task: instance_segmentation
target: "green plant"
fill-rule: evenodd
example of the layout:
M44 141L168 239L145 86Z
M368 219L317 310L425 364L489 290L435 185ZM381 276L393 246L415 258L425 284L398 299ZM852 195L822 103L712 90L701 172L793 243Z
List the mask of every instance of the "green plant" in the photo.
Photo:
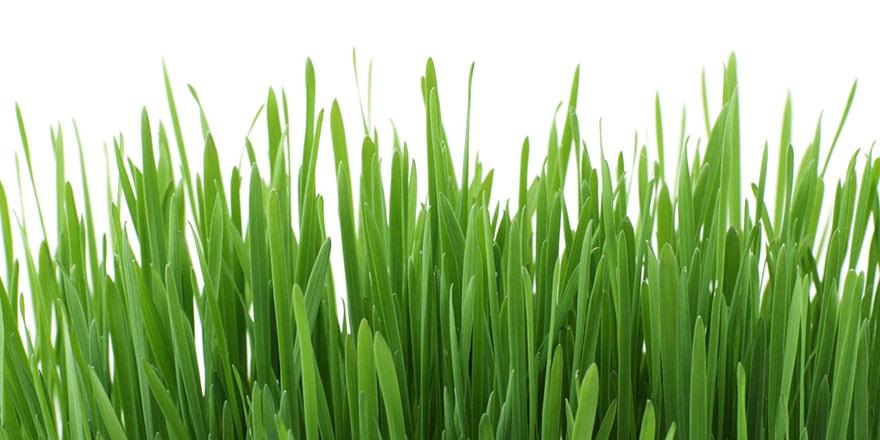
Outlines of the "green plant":
M246 143L249 165L224 176L206 116L201 112L203 170L190 168L171 84L165 74L172 132L142 114L139 165L129 159L121 135L109 156L117 175L107 187L109 236L95 230L89 187L83 179L80 192L67 183L61 127L51 133L56 166L57 247L50 249L40 209L41 230L15 224L0 184L0 216L5 265L0 276L0 434L5 438L376 438L695 438L876 438L880 433L880 342L876 277L880 263L880 161L854 153L842 181L834 187L831 213L822 215L826 169L852 101L855 85L824 160L820 127L802 155L791 147L791 106L786 102L774 189L767 180L768 146L764 146L759 181L741 193L738 89L735 57L725 67L721 111L712 120L703 100L708 142L693 147L683 135L677 144L679 163L668 164L659 97L656 101L656 163L641 145L629 173L622 155L613 160L590 154L581 138L577 114L578 72L574 77L561 131L554 123L541 169L529 173L530 141L522 143L518 200L502 205L492 201L493 173L471 160L467 136L458 169L442 123L434 64L429 60L422 83L427 128L421 193L407 146L394 137L389 182L383 180L377 135L364 119L358 187L349 160L349 142L339 107L334 101L328 116L337 178L340 235L331 241L342 250L344 265L332 274L323 198L318 194L316 160L325 118L315 105L315 76L311 61L306 64L306 116L302 146L291 142L286 94L270 92L259 116L266 122L268 150ZM25 164L36 195L28 139L18 111ZM21 325L24 313L33 313L34 328ZM268 153L268 168L258 169L257 156ZM22 294L31 297L31 311L21 309ZM24 255L13 255L13 240L23 245ZM37 253L26 246L42 233ZM337 296L346 298L344 310L336 310ZM565 198L567 180L576 186Z

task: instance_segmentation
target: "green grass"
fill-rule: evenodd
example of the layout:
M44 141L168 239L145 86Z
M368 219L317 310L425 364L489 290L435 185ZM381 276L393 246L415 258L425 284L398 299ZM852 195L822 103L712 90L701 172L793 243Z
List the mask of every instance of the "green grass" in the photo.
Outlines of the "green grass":
M519 180L517 201L493 200L493 173L472 158L467 135L463 146L450 145L444 128L434 66L429 60L421 83L426 122L425 163L414 163L407 145L394 137L390 148L370 125L370 95L360 119L366 136L351 137L335 101L328 116L316 109L314 68L306 63L306 117L301 144L291 136L287 96L270 91L255 123L264 125L268 146L246 142L248 164L225 175L204 111L200 116L202 138L184 140L170 80L164 74L171 125L156 124L144 110L136 148L116 137L107 159L114 171L107 187L90 194L88 184L69 185L61 127L51 131L56 170L55 210L38 203L39 228L9 207L6 192L17 183L5 175L0 186L0 222L5 266L0 271L0 438L441 438L832 438L876 438L880 433L880 328L877 273L880 268L880 160L855 152L838 183L824 177L851 104L855 86L830 144L817 126L813 141L798 150L791 147L791 103L785 103L779 146L764 146L758 182L743 186L740 161L755 145L741 146L736 61L726 63L719 114L710 115L704 80L703 99L707 135L702 142L664 135L660 98L656 98L656 146L638 145L634 159L608 157L583 142L577 114L578 72L559 126L553 126L546 150L524 141ZM37 193L23 117L18 113L26 180L17 182L23 199ZM317 168L321 136L332 141L335 170ZM339 212L326 212L320 192L336 190ZM336 188L318 188L316 175L336 171ZM191 168L187 155L200 149L203 169ZM343 266L331 268L331 246L342 253ZM92 203L106 196L109 212L93 212ZM360 148L361 170L352 169L349 153ZM108 217L110 231L96 231L95 217ZM46 231L44 213L56 216L57 231ZM767 179L770 157L775 157L779 179ZM527 167L533 154L544 154L539 170ZM340 236L327 236L328 222L338 222ZM391 160L380 161L380 151L392 151Z

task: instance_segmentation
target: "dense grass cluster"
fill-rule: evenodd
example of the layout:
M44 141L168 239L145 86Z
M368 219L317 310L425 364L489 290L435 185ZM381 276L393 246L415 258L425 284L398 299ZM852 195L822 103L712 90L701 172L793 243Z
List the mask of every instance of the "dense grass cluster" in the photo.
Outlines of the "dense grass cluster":
M0 217L5 265L0 272L0 435L4 438L362 438L612 438L876 438L880 433L880 342L877 293L880 264L880 161L856 152L833 191L826 191L825 171L852 100L852 92L832 142L824 142L818 125L812 142L796 155L791 145L791 108L785 106L774 187L767 179L768 147L764 146L759 181L745 188L741 183L741 148L736 63L732 56L725 68L721 111L711 118L703 85L706 141L694 143L682 135L670 156L657 99L656 146L637 145L630 168L622 155L611 161L582 141L577 117L578 73L574 77L561 128L552 127L540 170L527 169L534 146L522 144L518 200L499 203L492 200L493 173L471 160L467 136L456 165L441 115L435 71L429 60L421 84L425 107L427 163L417 165L395 135L391 162L381 162L378 133L363 120L360 170L352 170L349 158L352 140L335 101L329 115L337 188L339 212L326 213L316 185L317 159L325 118L316 108L314 67L306 63L306 112L302 144L291 142L287 96L270 91L256 121L266 125L268 145L263 149L246 142L249 165L223 176L208 120L201 111L202 139L184 141L172 87L165 75L171 130L142 114L138 159L130 160L121 135L107 158L114 170L105 192L110 212L93 213L94 196L84 178L75 191L67 181L62 130L51 131L57 169L52 248L40 208L38 230L9 208L4 187L0 184ZM26 193L36 195L28 137L19 111ZM331 241L345 260L335 277L330 267ZM192 169L187 156L194 144L201 149L203 169ZM95 229L97 215L109 218L108 235ZM340 237L327 237L327 221L339 222ZM21 324L32 313L34 326ZM7 190L14 180L1 176Z

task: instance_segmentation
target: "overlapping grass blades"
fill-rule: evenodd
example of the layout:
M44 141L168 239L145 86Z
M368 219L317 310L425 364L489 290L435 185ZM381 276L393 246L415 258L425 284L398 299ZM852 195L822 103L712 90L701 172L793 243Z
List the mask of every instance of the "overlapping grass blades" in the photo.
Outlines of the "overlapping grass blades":
M38 210L40 230L8 206L6 194L14 179L4 175L0 187L0 217L5 265L0 276L0 436L7 438L456 438L876 438L880 433L880 343L877 294L880 263L880 164L870 153L854 153L840 183L827 182L825 173L855 92L851 93L833 141L824 143L819 126L802 155L791 146L792 104L785 103L775 182L767 178L769 148L764 146L758 183L742 188L739 160L755 146L740 145L736 62L732 56L725 68L721 111L712 118L703 86L707 140L696 145L682 136L673 154L656 97L656 149L639 145L633 167L584 144L577 116L578 72L559 128L553 125L540 170L528 170L529 156L539 149L523 142L518 200L502 204L492 199L493 173L471 159L466 135L459 169L444 127L434 66L429 60L423 79L427 163L414 164L407 146L393 136L391 162L379 161L386 148L363 114L364 136L351 136L335 101L329 113L339 211L326 213L317 180L317 157L326 118L316 107L314 68L306 63L306 109L302 145L292 142L286 93L270 92L258 116L267 131L268 147L246 142L249 164L224 175L205 112L200 115L202 139L184 141L170 81L165 77L172 132L142 113L139 161L131 160L123 137L116 138L108 160L115 169L106 191L110 229L97 232L86 179L75 192L64 167L67 149L59 126L50 137L57 162L55 209ZM18 111L27 178L23 198L37 194L27 133ZM331 244L342 252L343 267L330 271ZM203 170L191 169L187 154L201 148ZM58 219L51 248L43 212ZM327 237L326 222L339 219L340 237ZM361 170L353 170L348 155L360 146ZM833 202L827 215L821 211L828 191ZM32 313L35 326L22 326L23 315ZM259 155L268 155L268 167L257 167ZM345 310L336 310L337 297L345 298ZM390 165L390 182L381 178Z

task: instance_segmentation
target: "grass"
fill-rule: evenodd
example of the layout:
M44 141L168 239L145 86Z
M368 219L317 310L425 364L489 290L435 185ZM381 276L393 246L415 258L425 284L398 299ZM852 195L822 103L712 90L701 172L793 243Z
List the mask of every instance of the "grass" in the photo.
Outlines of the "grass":
M106 158L116 170L104 189L110 212L94 213L88 184L69 185L61 127L51 131L56 170L55 210L38 204L40 230L7 205L8 175L0 186L0 222L5 265L0 272L0 436L7 438L361 438L696 438L876 438L880 433L880 328L877 273L880 268L880 160L855 152L840 181L826 191L825 172L853 99L854 85L833 140L826 143L817 125L814 139L798 155L791 145L791 104L786 102L779 145L762 149L759 181L743 187L740 160L755 146L741 146L736 61L732 56L725 67L720 113L710 116L703 82L706 142L664 139L660 100L656 99L656 149L639 146L632 166L584 145L577 116L578 72L560 126L553 126L540 169L529 171L530 142L522 144L518 200L500 204L492 199L493 173L471 159L467 136L458 163L444 129L433 62L428 62L421 84L425 107L427 163L414 164L407 146L393 137L391 162L380 162L378 135L361 111L365 136L351 138L335 101L328 115L316 109L314 68L306 62L306 114L302 145L291 140L287 97L270 91L255 123L265 124L268 146L246 145L249 164L225 176L204 112L200 115L202 139L184 141L170 81L165 77L171 131L142 114L138 158L131 158L121 135ZM334 154L339 212L326 212L316 182L318 150L327 119ZM36 195L28 137L19 111L27 196ZM49 248L43 213L57 216L56 246ZM330 268L331 242L343 254L343 267ZM191 168L187 154L201 147L203 169ZM361 169L353 171L348 153L360 145ZM767 182L770 155L775 156L779 179ZM109 231L95 231L97 215L109 218ZM339 220L340 236L328 237L327 222ZM267 168L255 165L266 154Z

